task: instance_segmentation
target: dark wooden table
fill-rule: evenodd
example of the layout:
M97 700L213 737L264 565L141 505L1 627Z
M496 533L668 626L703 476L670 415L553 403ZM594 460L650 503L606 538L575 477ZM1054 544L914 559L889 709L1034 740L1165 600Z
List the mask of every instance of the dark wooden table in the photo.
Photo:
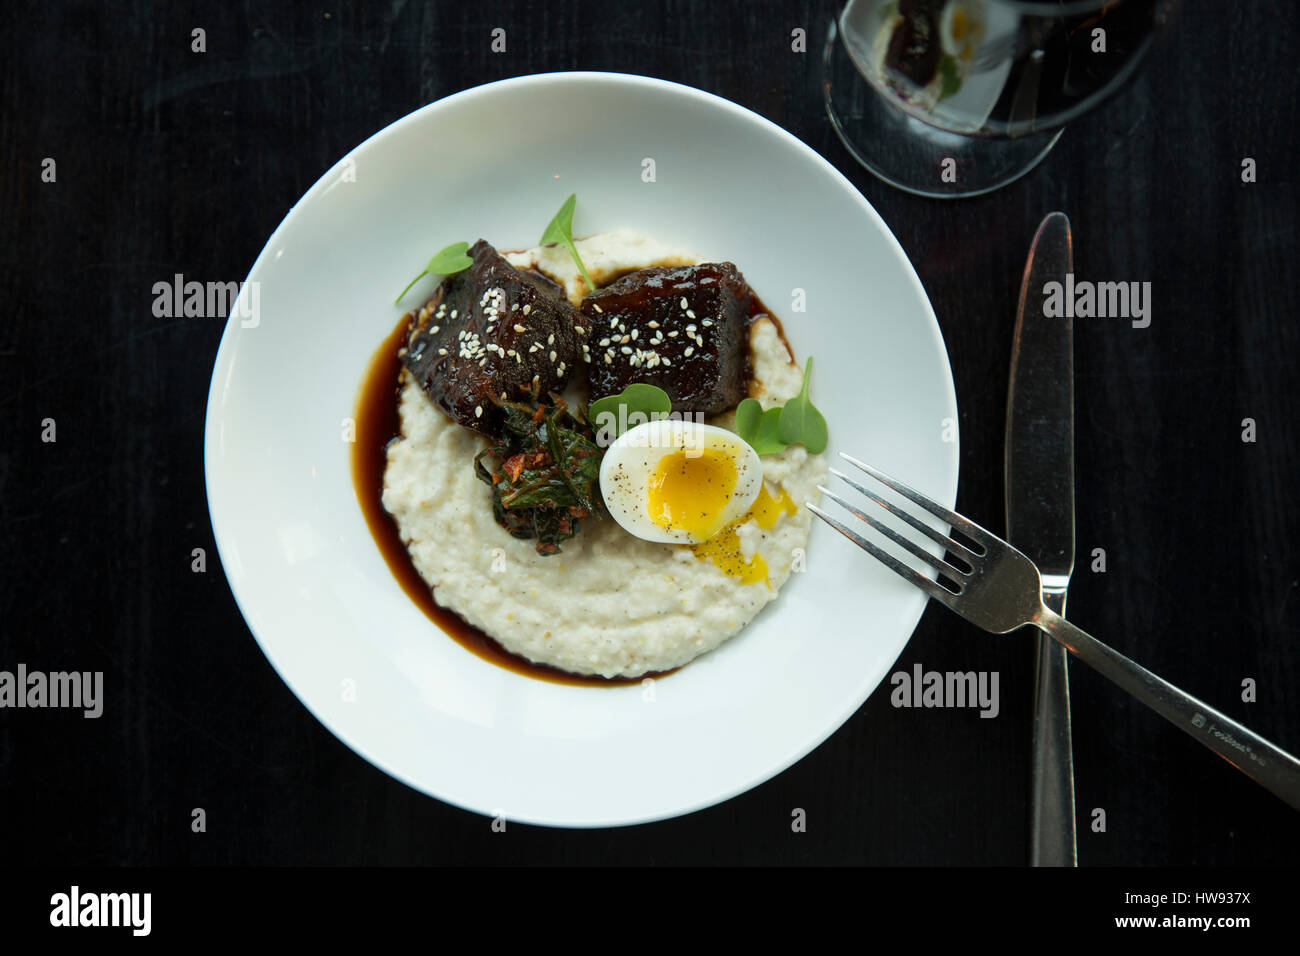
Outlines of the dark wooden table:
M287 210L324 171L366 137L423 104L469 86L517 74L574 69L638 72L701 87L755 110L807 141L851 177L895 232L926 285L946 338L962 417L960 510L993 527L1002 527L1002 440L1013 311L1028 241L1045 211L1066 210L1076 230L1075 272L1100 280L1150 280L1155 300L1149 329L1105 320L1076 321L1078 551L1070 616L1117 648L1295 752L1300 749L1300 436L1294 392L1300 360L1297 308L1297 11L1294 3L1190 3L1121 97L1073 125L1040 169L998 194L953 204L919 199L891 190L852 163L822 112L817 54L834 2L618 5L600 2L461 4L398 2L364 12L327 6L272 13L261 5L11 4L3 26L0 309L0 665L105 671L107 708L99 721L58 712L0 711L0 861L76 864L433 862L1019 864L1025 862L1033 649L1028 633L991 639L931 605L897 667L999 671L1003 708L991 721L970 710L899 710L880 690L828 742L779 777L723 805L658 825L580 833L514 825L502 839L483 818L424 797L373 768L320 726L273 672L240 616L215 556L203 485L202 439L207 388L223 321L154 318L152 285L177 273L239 281ZM1081 864L1294 864L1300 816L1139 704L1079 665L1072 671ZM792 28L808 29L811 52L790 53ZM489 32L508 28L508 54L490 53ZM213 558L205 575L190 571L194 547ZM191 808L206 808L207 833L191 833ZM807 833L791 833L791 808L807 810ZM1256 160L1258 182L1241 182L1242 158ZM41 442L43 419L57 421L57 443ZM1105 549L1106 572L1090 571L1092 549ZM206 30L206 53L191 52L193 29ZM44 158L56 160L56 182L41 181ZM1256 421L1257 440L1242 442L1244 418Z

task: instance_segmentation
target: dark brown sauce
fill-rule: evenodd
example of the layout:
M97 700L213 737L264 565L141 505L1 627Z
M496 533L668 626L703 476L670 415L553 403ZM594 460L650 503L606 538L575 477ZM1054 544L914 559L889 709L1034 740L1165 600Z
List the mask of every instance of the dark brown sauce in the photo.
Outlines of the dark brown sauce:
M401 434L398 407L400 361L397 354L406 337L410 317L405 315L372 357L360 390L355 416L357 428L351 455L354 490L373 538L401 588L435 625L471 652L488 661L523 675L560 684L587 686L613 686L639 683L648 677L658 679L674 671L649 673L635 678L606 678L574 674L534 662L506 650L501 644L448 609L437 604L430 589L415 568L396 525L381 503L387 444Z

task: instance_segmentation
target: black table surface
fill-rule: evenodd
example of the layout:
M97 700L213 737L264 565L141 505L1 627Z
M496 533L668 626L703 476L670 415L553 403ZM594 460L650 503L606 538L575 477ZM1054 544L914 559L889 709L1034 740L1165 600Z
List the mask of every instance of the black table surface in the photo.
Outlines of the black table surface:
M993 195L954 203L917 198L886 187L851 160L821 108L819 52L833 1L619 5L601 2L397 3L370 6L10 3L3 34L0 308L0 665L104 671L106 710L98 721L65 712L0 710L0 862L68 864L481 862L1023 864L1028 856L1032 634L988 637L932 603L895 668L999 672L1002 704L996 720L966 709L895 710L884 685L828 741L775 779L716 807L657 824L586 832L513 825L503 840L485 818L421 795L368 764L318 723L274 673L240 615L216 556L203 482L203 416L222 320L154 318L152 284L178 273L239 281L286 212L320 175L369 135L424 104L470 86L514 75L581 68L653 75L712 91L775 121L823 154L857 185L898 237L930 295L948 348L961 416L959 511L1002 528L1002 444L1014 309L1027 246L1042 215L1061 208L1074 222L1076 273L1152 283L1152 325L1076 320L1077 568L1070 596L1070 617L1120 650L1292 751L1300 751L1300 552L1297 288L1297 6L1187 2L1132 84L1106 106L1077 121L1037 171ZM1081 865L1293 864L1300 815L1082 665L1071 670ZM490 52L489 32L501 25L511 38L506 55ZM795 27L809 31L809 53L789 49ZM190 571L194 547L208 550L208 573ZM206 810L207 832L191 832L191 808ZM191 52L193 29L206 30L206 53ZM806 833L790 828L794 807L807 811ZM1244 158L1256 160L1257 182L1242 183ZM44 419L56 420L57 442L41 441ZM45 157L56 160L56 182L41 181ZM1106 551L1105 573L1090 570L1095 548Z

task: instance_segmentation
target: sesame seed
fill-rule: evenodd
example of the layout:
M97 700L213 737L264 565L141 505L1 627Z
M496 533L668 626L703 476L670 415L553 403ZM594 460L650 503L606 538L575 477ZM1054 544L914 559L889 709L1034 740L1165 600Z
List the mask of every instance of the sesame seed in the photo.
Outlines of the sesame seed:
M516 303L512 303L511 307L511 311L518 311L519 307L519 305L516 301Z
M630 347L626 346L622 346L620 350L621 354L630 355L634 352Z
M709 327L714 324L712 320L706 319L701 323L705 327Z
M458 315L458 310L453 309L450 315L451 319L455 320Z
M551 362L555 362L557 354L553 349L549 354L549 359Z
M611 345L611 340L608 338L602 338L598 344L603 347Z
M509 356L513 356L516 355L516 351L513 349L508 349L505 354Z
M605 364L612 365L612 360L611 356L607 353L604 357Z
M622 344L628 343L633 337L629 335L625 335L620 338L619 342Z
M603 311L598 304L593 303L593 307L595 311L599 314L603 314Z
M669 366L671 365L671 361L667 358L665 357L662 361L665 366Z
M639 330L633 329L630 335L631 339L635 340L638 338L638 334Z
M610 329L618 327L618 321L616 317L610 319Z
M446 356L448 354L447 349L443 348L438 348L438 354L442 356Z
M580 335L585 335L585 330L583 327L574 325L575 332Z
M531 304L525 304L522 309L522 313L527 316L531 311Z
M481 406L475 406L475 414L476 418L481 417L483 411Z
M685 331L692 333L696 332L697 328L696 324L688 324Z
M679 304L682 310L686 310L688 307L688 302L686 298L682 297Z
M667 333L669 337L677 337L679 333L677 330L672 330Z
M554 334L550 334L547 339L547 345L553 345L555 339Z
M434 327L433 325L429 331L429 335L434 335L438 334L440 330L440 326L435 325Z
M523 325L519 324L515 324L513 327L517 333L523 333L527 330Z
M528 350L529 354L534 353L539 350L539 346L535 344L530 346Z
M687 308L686 313L687 317L695 320L696 316L693 310Z
M657 321L651 320L653 321L648 322L648 327L652 329L657 329L661 326Z
M693 355L694 351L694 347L687 347L684 352L685 357L689 357Z

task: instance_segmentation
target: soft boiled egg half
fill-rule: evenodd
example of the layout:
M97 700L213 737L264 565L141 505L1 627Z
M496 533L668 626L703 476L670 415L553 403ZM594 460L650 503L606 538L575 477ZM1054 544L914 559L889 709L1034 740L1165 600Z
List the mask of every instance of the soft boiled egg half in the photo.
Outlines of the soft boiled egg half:
M763 470L756 451L731 431L701 423L674 419L658 419L638 425L620 435L606 450L600 469L600 488L610 514L628 532L647 541L696 545L708 540L749 510L763 487Z
M939 19L939 32L941 47L947 53L955 57L966 59L970 57L973 45L978 43L983 33L984 13L981 0L950 0L943 9Z

